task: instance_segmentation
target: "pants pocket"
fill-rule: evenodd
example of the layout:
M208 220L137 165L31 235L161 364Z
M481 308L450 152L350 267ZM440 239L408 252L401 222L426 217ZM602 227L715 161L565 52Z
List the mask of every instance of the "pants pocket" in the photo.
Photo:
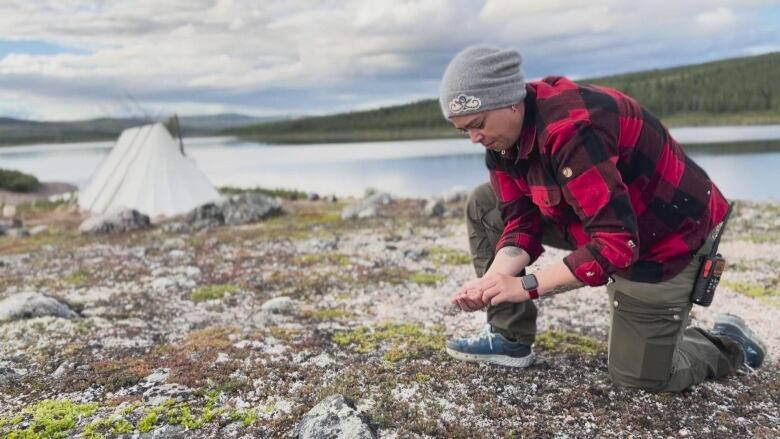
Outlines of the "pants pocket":
M634 387L652 387L652 383L660 384L667 381L672 374L674 354L690 307L682 305L663 306L642 302L619 291L615 291L612 304L613 312L609 351L609 366L610 374L619 384Z

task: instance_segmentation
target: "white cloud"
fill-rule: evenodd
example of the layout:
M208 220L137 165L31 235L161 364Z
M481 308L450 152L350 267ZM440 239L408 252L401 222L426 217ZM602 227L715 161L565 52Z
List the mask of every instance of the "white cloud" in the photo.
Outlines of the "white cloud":
M0 59L0 95L12 94L23 103L0 109L39 118L66 118L119 115L127 111L115 102L130 94L143 104L173 111L184 107L205 112L228 110L259 113L324 112L370 107L372 103L402 102L436 93L438 80L449 58L465 45L486 42L521 49L529 77L550 74L591 75L709 60L714 57L738 55L775 44L779 31L757 31L749 26L762 2L738 7L739 1L723 0L660 0L653 2L606 0L579 0L519 1L515 0L325 1L182 0L36 1L7 0L0 3L0 40L42 41L83 49L88 53L43 55L12 54Z
M701 29L707 31L713 31L733 29L733 26L737 23L738 19L737 15L729 8L725 7L719 7L716 9L700 13L695 18L696 25Z

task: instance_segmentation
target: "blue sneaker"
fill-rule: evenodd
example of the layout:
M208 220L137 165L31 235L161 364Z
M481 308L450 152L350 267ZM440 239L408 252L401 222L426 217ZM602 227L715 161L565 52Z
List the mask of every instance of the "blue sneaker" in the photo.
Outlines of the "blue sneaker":
M481 332L470 338L456 339L447 341L446 350L449 355L458 360L474 362L483 362L512 367L524 368L530 366L534 361L534 355L530 345L511 341L499 333L493 332L490 324L486 324Z
M761 366L766 354L766 347L756 334L751 331L743 319L738 316L730 314L720 314L715 317L715 321L712 333L716 335L726 336L741 346L745 355L745 364L751 368L757 368Z

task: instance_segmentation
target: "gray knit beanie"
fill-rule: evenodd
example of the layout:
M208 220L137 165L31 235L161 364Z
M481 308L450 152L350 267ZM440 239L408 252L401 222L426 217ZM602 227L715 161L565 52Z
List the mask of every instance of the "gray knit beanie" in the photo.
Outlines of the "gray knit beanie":
M440 88L440 104L445 118L510 106L523 100L526 94L524 78L521 68L521 54L514 50L503 50L490 46L470 46L458 53L452 60L445 71Z

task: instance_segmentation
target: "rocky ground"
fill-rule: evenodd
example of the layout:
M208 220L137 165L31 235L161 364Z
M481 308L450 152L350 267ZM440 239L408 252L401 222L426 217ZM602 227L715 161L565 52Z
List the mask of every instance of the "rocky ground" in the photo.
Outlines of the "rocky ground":
M422 200L399 200L381 207L377 218L341 219L343 204L326 201L283 201L284 215L256 224L192 230L174 225L115 235L80 235L77 228L83 218L69 209L24 210L26 225L47 225L50 232L27 237L0 237L0 300L6 299L6 313L0 313L0 437L284 437L309 435L317 429L301 422L318 403L339 394L354 405L343 408L364 433L387 437L780 437L780 333L776 330L780 315L780 205L740 203L722 246L730 265L712 308L695 308L693 324L710 326L715 313L729 311L740 313L765 340L771 352L766 365L759 371L697 386L682 394L656 394L617 388L607 378L606 341L609 321L604 288L584 289L540 301L540 336L535 349L541 358L532 369L514 370L452 361L441 349L447 337L470 335L484 324L484 313L458 313L447 301L458 285L472 277L463 222L455 202L444 217L426 216ZM8 311L23 298L42 301L22 314ZM550 248L539 263L553 262L564 254Z

